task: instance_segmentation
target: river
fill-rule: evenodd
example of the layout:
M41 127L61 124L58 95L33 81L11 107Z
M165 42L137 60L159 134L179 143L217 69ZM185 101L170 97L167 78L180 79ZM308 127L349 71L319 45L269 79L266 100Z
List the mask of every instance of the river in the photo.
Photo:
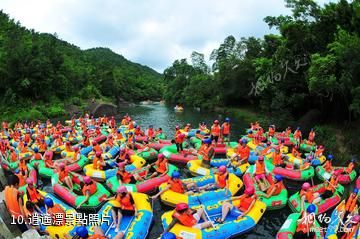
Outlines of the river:
M230 117L232 124L232 141L237 140L241 134L243 134L245 129L249 127L249 122L245 122L243 119L235 118L231 115L220 115L215 113L201 112L193 110L185 109L184 112L177 113L171 108L161 105L147 105L143 106L138 106L122 108L120 110L120 117L127 113L145 130L149 125L153 125L156 128L161 127L168 137L173 136L175 126L178 125L182 128L186 123L190 123L193 127L197 127L200 122L205 121L209 128L213 120L216 119L223 121L225 117ZM254 230L237 238L246 238L250 239L261 238L274 238L277 232L288 216L291 212L290 208L286 207L284 209L273 211L267 211ZM157 238L163 230L160 218L163 212L171 209L171 208L162 204L160 200L156 200L153 205L154 213L154 222L149 235L149 239ZM290 195L296 192L300 187L301 183L292 183L287 185ZM180 169L184 177L189 176L185 169Z

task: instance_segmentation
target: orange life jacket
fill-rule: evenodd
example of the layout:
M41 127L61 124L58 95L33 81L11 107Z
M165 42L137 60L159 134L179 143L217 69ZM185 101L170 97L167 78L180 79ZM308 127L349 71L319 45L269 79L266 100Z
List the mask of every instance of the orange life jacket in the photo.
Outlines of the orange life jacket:
M78 157L78 155L81 153L78 151L76 152L75 150L75 153L73 155L73 161L76 161Z
M197 224L197 220L195 219L193 215L187 213L183 213L181 214L176 211L175 210L172 216L172 217L176 219L183 225L187 227L191 227Z
M36 203L42 198L40 194L34 186L31 190L27 185L26 190L29 196L29 200L34 203Z
M330 181L326 189L327 190L331 190L329 191L334 192L336 187L337 187L338 181L337 177L335 180L333 176L332 178L331 176Z
M44 158L46 159L44 160L45 164L46 167L50 167L53 166L53 162L51 158L51 157L48 156Z
M326 172L331 172L332 170L332 164L330 160L327 160L325 163L324 168Z
M273 135L274 137L275 132L274 128L270 127L269 130L268 135L272 137Z
M307 214L307 218L299 224L298 225L296 229L296 232L300 232L300 231L306 234L307 233L309 232L311 227L313 224L315 219L314 218L312 214ZM302 214L302 218L304 214L304 213L303 211Z
M17 155L15 151L11 152L10 156L11 162L16 162L17 160Z
M60 214L64 215L62 217L62 222L56 225L65 225L66 215L66 214L62 207L58 204L54 204L53 207L49 208L48 208L47 212L54 220L56 216L56 215Z
M117 175L120 175L122 179L122 183L126 183L125 184L132 182L131 181L132 174L128 173L129 172L123 171L124 172L117 171Z
M314 141L315 136L315 132L311 131L309 134L308 140L310 141Z
M8 186L6 186L4 192L4 199L9 212L10 212L10 214L16 218L18 218L22 216L20 206L18 202L18 199L19 191L15 188Z
M169 179L168 183L170 184L170 190L174 191L175 192L183 194L185 191L182 183L181 180L173 181L175 180Z
M296 150L295 146L293 149L292 147L292 155L295 157L299 157L302 155Z
M128 135L127 143L128 142L129 143L133 143L134 141L134 135Z
M19 187L20 187L26 184L26 180L22 173L21 172L17 174L15 174L19 179Z
M160 173L162 173L166 172L167 168L167 161L168 160L165 159L161 160L161 163L158 159L155 163L156 167L157 165L156 171Z
M20 159L19 165L20 166L18 166L20 171L24 171L28 170L28 168L24 159L22 159L21 161Z
M93 149L95 152L102 152L102 149L98 144L94 146Z
M282 192L283 186L281 182L277 182L279 183L271 184L266 193L269 194L270 194L270 193L275 187L275 190L272 195L273 196L280 194L281 190Z
M243 197L240 202L239 206L239 210L243 212L247 211L253 202L254 201L256 200L256 196L254 195L253 195L249 197L247 196L248 197Z
M278 153L274 152L273 155L273 164L276 165L281 165L283 162L281 153Z
M135 210L134 206L131 202L131 197L129 193L128 193L123 197L121 197L120 194L118 194L116 195L116 199L121 205L121 209L126 210L134 211Z
M104 169L102 168L104 167L100 164L104 163L104 161L102 157L101 156L99 157L95 156L93 160L93 169L100 170Z
M217 186L220 188L225 188L227 183L227 181L228 173L224 173L222 174L218 174L217 179Z
M300 139L301 135L301 131L299 130L295 130L294 134L294 138L296 139Z
M65 170L60 170L59 174L59 178L60 182L64 182L65 177L69 176L68 171L67 169L63 169Z
M345 207L346 211L351 212L353 211L357 203L358 196L357 194L354 198L352 195L350 195L346 202L346 203Z
M324 149L319 148L319 149L316 150L315 155L317 157L321 156L323 153Z
M34 156L34 159L37 160L41 160L42 159L42 155L40 153L36 153Z
M250 154L250 149L249 147L245 145L246 146L240 146L239 151L238 149L238 153L241 159L245 159L247 160L249 158Z
M107 239L108 237L97 234L93 234L93 235L86 237L89 239Z
M86 196L86 191L89 191L90 193L90 195L92 195L97 191L97 187L95 183L91 182L93 183L91 183L88 185L85 184L82 190L84 196L85 194Z
M183 143L184 141L185 140L181 137L179 136L182 134L180 130L177 130L175 133L175 142L178 143Z
M265 167L265 163L261 163L261 164L258 162L256 162L256 170L255 174L258 175L267 173L266 172Z
M304 191L306 190L301 190L300 193L300 197L301 197L305 196L305 200L309 203L313 203L312 202L314 199L313 195L313 191L312 190Z
M202 149L201 156L202 154L202 159L206 161L210 161L212 157L212 156L211 154L209 158L209 155L211 150L213 150L213 147L211 146L206 146Z
M346 169L347 170L345 170L347 174L349 174L353 171L354 165L355 164L351 162L350 164L349 162L349 164Z
M225 122L225 123L222 124L222 134L225 134L226 135L230 133L230 124Z
M148 130L148 137L152 138L154 135L154 130L150 128Z
M219 125L217 125L213 124L211 127L211 135L215 136L219 136L220 134L221 129Z

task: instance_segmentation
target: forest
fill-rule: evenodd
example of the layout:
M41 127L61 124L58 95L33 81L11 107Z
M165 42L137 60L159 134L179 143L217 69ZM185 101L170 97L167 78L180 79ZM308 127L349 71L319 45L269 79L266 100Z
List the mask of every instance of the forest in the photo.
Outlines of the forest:
M263 19L270 28L275 28L279 34L272 34L266 35L261 38L250 37L237 39L232 35L225 38L218 48L213 50L209 59L204 59L204 54L197 52L191 54L190 59L178 59L164 71L164 78L166 83L165 98L168 102L174 103L179 102L185 105L211 109L217 106L230 107L251 107L271 117L282 126L302 116L310 109L319 109L324 120L339 122L352 122L360 118L360 1L356 0L351 2L344 0L319 6L314 0L285 0L286 5L291 11L292 15L268 16Z
M1 119L24 119L50 117L54 117L64 113L66 104L83 106L83 102L89 99L99 99L110 102L116 102L118 98L133 102L149 99L162 99L163 81L161 74L148 67L130 61L106 48L96 48L83 50L78 47L58 38L56 34L39 33L25 28L13 20L5 12L0 11L0 108L2 112Z

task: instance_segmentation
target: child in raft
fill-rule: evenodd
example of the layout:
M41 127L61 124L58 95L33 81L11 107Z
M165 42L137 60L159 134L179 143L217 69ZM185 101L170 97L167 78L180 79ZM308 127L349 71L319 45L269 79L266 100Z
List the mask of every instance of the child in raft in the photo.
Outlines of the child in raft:
M26 190L27 197L30 202L32 202L38 211L38 212L42 212L40 208L44 206L44 198L40 193L34 186L34 183L32 179L31 178L27 178L26 181L27 185Z
M97 186L90 177L86 176L83 178L84 184L84 186L82 188L82 192L85 197L83 201L75 208L78 209L85 203L88 202L89 199L91 195L93 195L97 190Z
M212 139L208 138L202 141L203 143L199 149L198 151L198 155L202 156L201 166L206 168L210 168L211 166L211 159L214 157L215 153L213 146L211 145L212 143Z
M281 147L276 147L274 152L272 154L272 162L274 166L279 167L285 167L286 165L284 161L285 156L281 153L280 148Z
M134 200L131 193L126 190L128 189L124 186L119 186L116 191L116 195L113 197L107 198L104 200L116 200L120 205L119 207L115 206L113 206L112 211L113 223L112 227L115 227L115 232L118 232L121 224L121 222L123 215L130 216L137 216L137 211ZM115 219L117 218L118 220Z
M271 183L269 187L266 191L266 193L261 195L262 197L269 198L273 196L279 195L281 192L285 187L283 184L283 177L280 175L275 175L275 181Z
M247 145L247 140L245 139L239 139L239 143L236 148L236 152L231 156L228 166L232 165L233 168L236 169L236 167L240 166L243 164L248 163L248 159L250 155L250 149Z
M63 237L67 239L109 239L109 237L107 236L105 236L105 234L99 226L94 226L94 233L93 235L89 235L89 233L86 227L87 226L80 226L76 228L76 233L74 237L70 236L70 234L63 234ZM124 237L124 233L123 232L119 232L115 237L112 238L117 239L121 239Z
M136 182L139 182L145 180L136 173L130 173L125 170L126 162L122 162L117 164L118 165L118 169L116 173L116 176L120 185L125 184L136 184Z
M172 216L173 220L172 221L168 226L168 227L164 229L164 233L170 231L173 226L177 223L179 223L184 226L199 229L203 229L208 228L212 226L212 224L206 217L205 210L203 207L198 209L199 210L190 209L187 203L178 203L175 208L175 210ZM199 222L201 218L205 222L199 223Z
M67 167L66 169L65 163L62 162L58 164L58 169L57 169L59 177L59 181L62 183L65 183L66 185L70 190L71 191L73 191L73 184L70 172L68 172Z
M269 171L266 166L264 162L264 156L258 156L258 160L256 162L254 166L254 173L253 175L256 182L258 184L261 191L265 191L269 186L269 183L266 177L269 173Z
M225 189L225 194L227 195L229 191L229 175L226 166L223 165L219 167L218 172L214 173L217 175L216 183L212 184L208 184L202 187L199 187L199 190L205 189L206 190Z
M174 171L171 176L171 178L167 181L168 185L161 191L160 191L155 195L151 197L154 200L163 193L168 190L171 190L178 193L189 195L194 194L194 191L199 191L199 189L196 184L192 182L186 183L181 181L180 177L180 173L178 171Z
M257 199L257 197L255 193L255 188L253 187L248 187L247 189L246 187L244 194L240 196L236 197L223 201L222 210L222 214L221 218L216 218L215 221L216 222L221 224L225 221L226 217L229 213L238 219L242 218L244 216L251 210L255 203ZM228 202L236 199L240 199L240 202L239 207L234 206L234 205Z
M310 239L314 238L315 234L314 230L313 229L315 225L315 218L314 213L316 210L316 208L314 204L310 204L306 210L307 211L302 211L300 220L299 218L297 222L297 227L294 235L293 236L294 239L302 239L306 238Z
M167 159L165 157L162 153L160 153L157 158L159 159L155 162L146 166L146 168L147 168L145 173L144 178L152 178L161 175L159 176L163 176L167 174L169 168ZM148 177L149 171L152 174Z
M307 182L304 182L300 191L300 196L301 202L300 206L302 212L304 209L305 202L307 202L315 205L319 203L321 200L320 194L318 192L314 192L311 188L311 185Z

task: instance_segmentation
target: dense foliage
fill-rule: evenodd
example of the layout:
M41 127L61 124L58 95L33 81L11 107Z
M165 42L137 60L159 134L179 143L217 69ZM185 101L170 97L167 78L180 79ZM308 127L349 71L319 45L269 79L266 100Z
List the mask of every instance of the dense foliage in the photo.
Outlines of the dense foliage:
M55 103L60 107L62 102L71 100L75 103L84 99L101 98L105 97L114 101L119 97L132 101L137 101L145 99L160 99L162 95L162 75L149 68L132 62L106 48L98 48L83 50L60 39L56 35L40 33L26 29L19 24L10 19L8 15L0 11L0 107L22 108L44 104L48 102Z
M238 106L251 105L259 107L264 112L275 117L279 122L298 118L312 108L319 109L325 119L348 120L359 119L360 112L360 0L351 1L341 0L337 3L330 3L321 8L314 0L286 0L286 6L292 10L292 16L265 17L265 21L270 27L278 29L279 35L270 34L258 39L253 37L237 39L229 35L220 46L212 52L209 60L213 63L211 67L207 66L203 55L195 51L191 56L191 64L185 59L177 60L163 72L167 86L165 97L168 102L181 102L191 106L212 108L216 106Z

